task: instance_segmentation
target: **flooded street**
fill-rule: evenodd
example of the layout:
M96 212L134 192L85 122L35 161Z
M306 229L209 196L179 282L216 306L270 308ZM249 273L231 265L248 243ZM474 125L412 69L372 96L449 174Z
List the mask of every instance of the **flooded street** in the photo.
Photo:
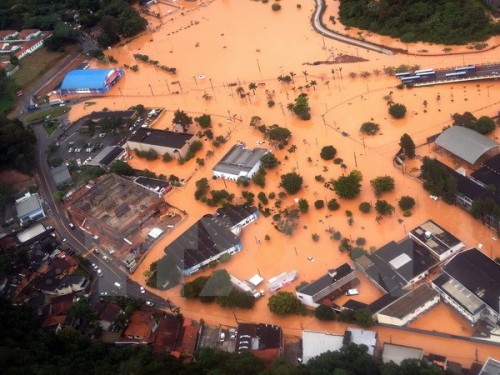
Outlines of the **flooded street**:
M202 216L216 210L194 199L195 181L204 177L209 179L211 189L226 189L235 194L235 203L241 200L241 190L279 194L280 175L296 170L305 180L299 193L283 198L282 208L292 205L295 198L306 198L309 202L309 212L301 216L297 230L289 238L273 228L272 217L261 217L244 230L242 236L243 250L222 266L242 281L258 273L266 280L283 272L295 269L299 274L298 280L283 289L293 292L301 281L309 282L325 274L328 269L346 262L352 263L347 254L338 250L339 241L330 239L329 230L333 229L354 242L358 237L366 240L365 249L376 248L392 240L398 241L406 236L407 232L430 218L465 242L467 248L482 244L487 256L500 256L500 246L491 232L460 209L429 198L419 182L401 173L392 163L402 133L410 134L418 146L450 123L450 113L469 111L476 116L496 116L499 108L500 86L496 81L398 90L399 80L383 74L384 67L405 64L437 69L452 66L500 61L500 51L496 49L476 54L432 57L399 55L386 56L323 38L314 32L310 24L313 2L303 3L301 9L290 3L283 4L282 11L272 12L270 3L221 1L202 2L198 8L174 10L160 22L151 18L151 31L131 42L105 53L117 59L119 64L110 66L139 65L138 73L127 69L124 77L104 98L92 99L93 106L76 105L70 113L71 121L101 108L124 109L137 104L153 107L165 107L167 111L154 126L159 129L171 129L174 110L181 109L194 117L204 113L211 114L214 135L228 136L228 142L216 149L206 140L199 157L205 158L205 166L199 167L193 159L181 166L175 162L147 161L133 157L129 162L132 167L189 179L186 185L169 193L166 198L168 202L188 212L186 219L159 241L131 278L144 284L143 273L151 263L163 256L165 247ZM211 180L211 169L237 141L244 141L249 148L264 140L261 133L249 126L251 116L260 116L264 124L286 126L292 133L290 145L296 145L296 151L272 150L281 162L277 169L268 171L264 190L253 184L246 188L237 187L233 181ZM224 310L215 305L183 300L177 287L160 294L173 300L187 318L204 319L209 323L235 324L237 320L280 324L288 334L300 335L300 329L313 329L341 332L345 327L338 323L323 323L309 317L279 317L270 313L267 307L268 294L258 301L252 311ZM451 345L448 339L427 336L386 328L377 328L382 340L424 348L426 352L448 355L450 359L466 365L471 363L479 347L479 359L484 360L490 355L500 357L500 349L459 341ZM336 211L314 208L314 201L336 198L334 193L315 180L319 174L328 180L357 169L363 173L361 196L351 201L339 200L341 208ZM471 328L446 306L439 306L414 322L411 327L470 336ZM394 176L397 189L381 197L396 207L395 213L377 222L375 212L361 213L357 207L364 200L375 204L376 198L368 181L382 175ZM310 121L297 120L286 107L302 92L308 93L312 117ZM369 60L361 63L306 65L302 64L328 60L332 54L358 56ZM359 301L370 303L382 294L360 274L361 283ZM340 166L320 159L320 149L332 144L347 167L344 172ZM410 195L418 202L411 217L404 217L396 202L402 195ZM408 112L403 120L392 120L388 114L387 99L406 105ZM138 52L163 65L177 68L177 74L173 75L133 58ZM364 136L358 131L361 124L369 120L380 124L381 132L374 136ZM443 46L409 45L411 51L426 48L430 53L442 53ZM432 145L417 147L417 156L437 156ZM294 82L283 86L276 77L295 72ZM235 88L241 85L249 94L243 98L236 94ZM349 225L345 210L353 211L353 224ZM247 86L252 82L259 84L254 94ZM266 104L271 96L277 105L271 108ZM312 234L319 234L319 242L312 241ZM361 72L370 72L369 78L360 77ZM215 151L211 158L204 157L209 150ZM488 43L493 46L500 41L498 37ZM192 125L190 132L198 132L198 126ZM376 42L385 43L388 39L380 37ZM163 5L161 12L172 10ZM260 147L271 148L267 141ZM105 67L92 61L93 67ZM343 303L348 299L343 297L336 303ZM202 98L206 92L211 100Z

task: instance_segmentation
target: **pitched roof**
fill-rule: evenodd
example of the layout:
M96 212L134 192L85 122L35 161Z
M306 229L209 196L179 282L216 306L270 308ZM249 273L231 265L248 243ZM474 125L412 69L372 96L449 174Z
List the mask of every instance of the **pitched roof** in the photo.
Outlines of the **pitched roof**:
M99 120L107 118L131 118L136 114L136 110L125 110L123 111L96 111L91 113L90 115L90 119L95 120Z
M241 172L249 172L258 162L259 164L261 157L269 151L261 148L248 149L243 143L237 143L231 148L219 162L213 167L213 171L221 172L223 173L238 174Z
M89 69L81 70L77 69L73 70L66 74L61 85L61 90L67 90L84 89L88 88L93 89L102 89L106 87L106 81L109 76L112 76L116 69Z
M383 348L382 355L382 359L385 364L391 361L398 365L405 359L417 359L419 360L423 358L423 349L387 343L384 343Z
M402 319L411 314L417 309L429 301L439 296L438 292L431 288L427 284L423 284L414 290L401 297L387 306L383 310L379 311L380 314Z
M27 197L16 204L16 208L18 216L18 217L22 217L31 213L37 210L42 209L42 205L38 196L38 194L32 194L31 196Z
M181 133L164 130L157 129L143 128L139 128L136 133L129 137L128 141L133 142L141 143L146 145L167 147L176 149L180 149L190 140L195 136L189 133Z
M497 148L500 144L473 130L460 126L452 126L441 133L435 141L436 144L471 164L475 164L482 155L493 149Z
M56 167L51 169L51 174L53 179L56 186L67 183L71 181L71 175L67 166L63 164L63 165Z
M194 354L196 350L196 346L198 338L200 328L197 324L193 322L192 324L183 326L181 332L182 341L177 350L182 354Z
M500 265L482 253L475 248L459 253L447 263L443 269L446 273L455 279L491 307L495 311L500 312L499 300L500 298Z
M110 145L112 146L107 146L102 149L88 164L98 166L102 164L106 166L116 159L121 153L125 151L122 147L114 145Z
M326 288L354 271L349 264L345 263L335 269L332 269L327 273L313 282L309 284L298 290L298 292L304 294L312 296Z
M154 354L169 353L174 350L177 344L181 327L181 323L178 318L174 317L170 315L165 316L167 317L162 318L156 332L156 335L152 351Z
M95 309L98 315L99 320L105 321L108 322L114 322L115 320L122 312L123 311L120 306L114 303L110 303L100 302L95 306Z
M133 313L130 317L130 321L124 333L124 336L131 336L140 337L147 341L149 340L152 333L152 330L155 323L155 320L151 313L152 312L138 310Z

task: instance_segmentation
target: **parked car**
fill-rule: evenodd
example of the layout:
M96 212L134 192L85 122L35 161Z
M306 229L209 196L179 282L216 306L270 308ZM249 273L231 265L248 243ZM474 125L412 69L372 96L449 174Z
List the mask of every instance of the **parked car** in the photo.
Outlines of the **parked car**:
M347 297L348 296L358 295L359 293L358 289L350 289L345 293Z
M146 305L151 307L154 306L154 303L150 301L146 301Z
M145 294L145 290L144 287L141 286L140 289L141 294Z

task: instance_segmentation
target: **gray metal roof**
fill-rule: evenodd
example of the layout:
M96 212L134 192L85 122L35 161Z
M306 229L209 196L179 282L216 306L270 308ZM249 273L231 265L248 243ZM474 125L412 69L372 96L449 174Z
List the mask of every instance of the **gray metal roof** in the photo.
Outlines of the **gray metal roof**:
M500 144L484 136L473 130L460 126L452 126L441 133L435 141L436 144L471 164L475 164L480 157L487 152L500 146Z
M16 208L18 216L18 217L22 217L42 208L42 206L39 198L37 194L33 194L20 202L16 204Z
M391 361L398 365L405 359L416 359L420 360L423 356L423 350L419 348L410 347L388 343L384 343L382 355L382 359L385 364Z
M344 336L339 334L332 334L324 332L311 331L303 330L302 333L303 363L307 363L310 359L320 355L329 351L337 351L341 349L343 345Z
M51 169L51 174L53 179L56 186L62 185L66 183L71 182L71 176L69 171L66 165L62 165Z
M241 172L248 172L259 162L263 155L269 151L261 148L249 149L242 143L236 143L229 151L213 169L213 171L232 174L238 174Z

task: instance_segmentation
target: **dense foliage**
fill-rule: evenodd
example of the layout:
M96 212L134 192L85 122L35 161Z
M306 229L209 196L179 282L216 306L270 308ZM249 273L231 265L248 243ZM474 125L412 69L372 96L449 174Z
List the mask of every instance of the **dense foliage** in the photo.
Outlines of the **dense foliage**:
M299 118L303 120L308 120L311 118L310 111L310 107L308 102L308 98L307 94L303 93L296 98L294 103L289 103L287 107L291 111Z
M330 145L329 146L325 146L321 149L320 156L322 159L326 160L330 160L334 159L337 151L336 150L334 146Z
M375 194L378 198L383 193L392 191L395 187L395 181L393 177L389 176L380 176L370 181L370 183L374 189Z
M388 111L391 116L396 119L400 119L404 117L405 117L407 109L406 108L403 104L398 103L394 103L389 106L389 110Z
M298 314L306 312L304 305L297 299L293 293L287 292L279 292L272 295L268 302L268 307L270 311L274 313L279 315Z
M0 170L11 168L17 169L23 171L29 171L33 166L33 161L35 157L35 146L37 141L34 132L25 128L22 122L16 119L14 120L7 119L6 117L0 117Z
M286 190L286 192L290 194L294 194L298 192L301 188L303 182L303 178L298 174L294 172L292 172L281 176L281 180L280 187L281 187Z
M421 177L424 181L423 188L434 195L442 197L446 203L451 204L455 201L455 195L457 191L457 181L447 169L437 161L428 157L424 157L421 169Z
M340 198L349 199L353 199L358 196L361 190L361 184L362 176L359 171L352 171L349 175L345 176L341 176L336 180L332 181L328 186L333 186L333 189Z
M341 22L347 26L353 26L398 38L405 42L413 42L422 41L443 44L463 44L471 42L484 40L491 36L499 33L499 26L491 23L486 13L484 4L479 0L465 0L461 1L447 0L442 1L424 0L415 1L409 0L382 0L377 2L368 0L342 0L339 13Z
M399 144L403 151L404 151L405 155L411 159L415 157L415 151L416 147L415 144L410 136L406 133L401 136Z
M483 116L478 119L470 112L465 112L461 115L456 113L452 115L453 121L454 119L453 125L466 127L484 135L488 134L494 131L496 127L494 120L487 116Z

